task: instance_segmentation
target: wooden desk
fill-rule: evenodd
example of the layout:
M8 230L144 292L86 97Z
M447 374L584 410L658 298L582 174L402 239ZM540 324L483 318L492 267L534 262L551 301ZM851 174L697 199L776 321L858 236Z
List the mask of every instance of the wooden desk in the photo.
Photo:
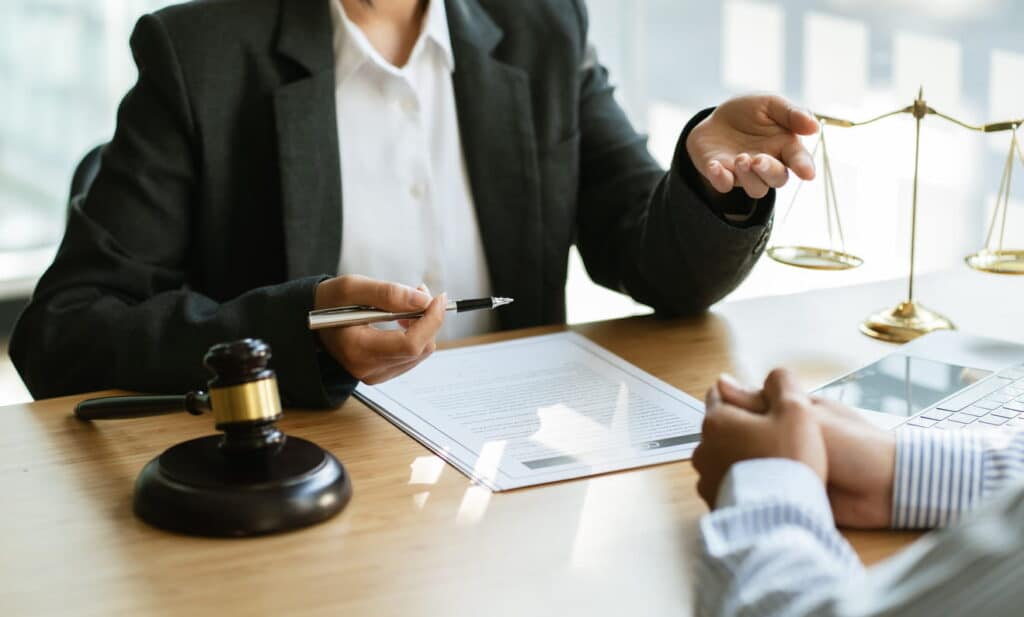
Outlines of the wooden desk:
M695 475L686 462L501 494L488 494L354 400L333 412L290 412L282 425L287 432L317 441L341 458L352 475L356 494L345 513L323 525L290 534L249 540L192 539L157 531L134 519L130 507L132 482L145 462L173 443L211 432L210 423L184 415L86 426L68 416L78 397L0 408L0 556L0 612L5 615L359 615L688 615L691 602L689 573L694 562L695 521L706 511L694 491ZM640 318L581 326L574 329L630 361L698 397L722 370L755 380L777 363L794 367L812 382L820 382L892 350L857 333L856 324L870 311L896 302L903 284L894 282L721 305L705 317L677 322ZM1020 339L1020 281L960 271L921 279L918 293L930 306L944 311L968 332ZM912 534L852 533L848 535L864 558L872 562L911 541ZM550 331L536 330L480 338L476 342Z

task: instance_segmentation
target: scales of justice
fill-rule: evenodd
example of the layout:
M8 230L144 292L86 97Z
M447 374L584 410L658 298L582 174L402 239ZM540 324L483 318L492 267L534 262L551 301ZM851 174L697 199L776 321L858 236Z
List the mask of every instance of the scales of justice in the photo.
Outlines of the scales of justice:
M985 133L1010 132L1010 141L994 210L989 224L984 248L964 258L966 264L975 270L997 274L1024 275L1024 250L1009 250L1003 245L1015 157L1024 165L1024 155L1016 134L1024 119L1005 121L981 125L972 125L946 115L929 106L924 99L922 88L912 105L859 122L815 114L821 127L811 157L821 156L821 174L824 187L828 247L820 247L791 244L772 245L767 250L768 256L785 265L817 270L847 270L863 265L863 259L847 251L840 216L825 133L825 126L849 128L867 125L898 115L911 114L916 120L908 288L906 299L889 309L882 310L867 317L860 325L860 330L867 335L880 340L902 343L933 331L956 329L951 321L939 313L925 307L914 299L914 283L919 176L918 172L922 121L926 116L933 115L966 129ZM780 226L784 227L802 188L802 182L795 192Z

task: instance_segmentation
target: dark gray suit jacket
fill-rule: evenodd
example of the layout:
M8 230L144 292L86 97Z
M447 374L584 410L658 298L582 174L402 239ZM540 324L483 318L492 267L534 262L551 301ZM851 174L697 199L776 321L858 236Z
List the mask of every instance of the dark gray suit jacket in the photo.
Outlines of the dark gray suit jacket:
M100 171L85 198L73 204L61 249L17 324L10 355L34 396L45 397L109 388L178 393L202 386L208 377L200 361L210 344L245 337L259 337L271 344L283 396L293 406L336 405L355 385L350 376L317 348L304 323L318 282L335 273L339 257L343 207L335 114L332 33L327 0L219 0L171 7L139 20L131 43L140 78L120 106L116 133L103 155ZM748 226L731 226L704 202L682 140L671 171L660 170L614 100L607 75L588 48L583 0L446 0L456 65L453 77L460 127L475 205L495 293L517 299L499 314L503 329L562 322L568 249L576 242L592 279L670 315L700 312L743 280L765 244L772 199L763 200Z

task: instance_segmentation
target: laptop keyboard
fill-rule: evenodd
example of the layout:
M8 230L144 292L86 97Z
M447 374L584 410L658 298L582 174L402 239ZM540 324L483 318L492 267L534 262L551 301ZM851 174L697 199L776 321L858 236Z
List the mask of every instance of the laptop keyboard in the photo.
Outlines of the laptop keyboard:
M922 428L933 428L943 430L959 430L964 428L985 429L1004 427L1010 429L1018 429L1024 426L1024 364L1003 371L960 392L909 420L906 425Z

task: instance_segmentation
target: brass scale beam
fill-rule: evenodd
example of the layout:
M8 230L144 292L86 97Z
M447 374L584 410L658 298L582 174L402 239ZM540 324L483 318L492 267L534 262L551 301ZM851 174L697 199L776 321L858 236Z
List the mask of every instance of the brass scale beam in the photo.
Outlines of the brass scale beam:
M931 331L954 328L953 324L943 316L924 307L914 301L914 279L916 244L918 171L921 121L928 115L934 115L965 129L985 133L1015 131L1024 124L1024 119L1011 120L979 125L973 125L947 115L926 104L922 88L913 104L863 121L853 121L817 113L813 114L822 125L850 128L871 124L893 116L904 114L912 115L916 121L915 144L915 163L913 181L910 262L907 299L894 308L881 311L868 317L860 326L862 332L875 338L895 342L905 342ZM1015 138L1010 151L1015 148L1021 152ZM1020 154L1024 163L1024 153Z

